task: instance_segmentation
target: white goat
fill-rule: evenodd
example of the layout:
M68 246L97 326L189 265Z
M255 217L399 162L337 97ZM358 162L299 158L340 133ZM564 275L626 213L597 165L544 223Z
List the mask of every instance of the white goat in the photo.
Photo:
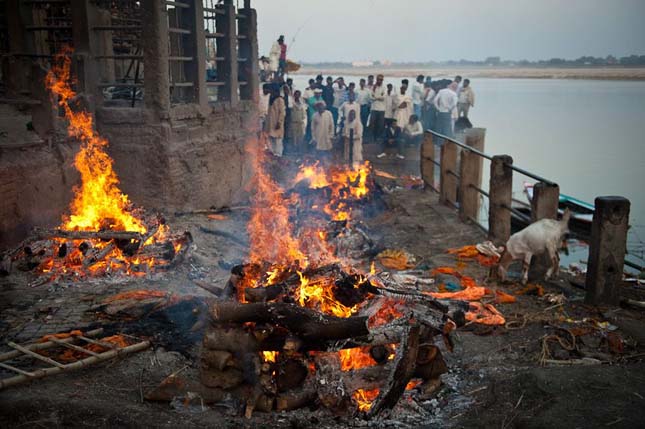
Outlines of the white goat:
M501 281L505 280L507 271L510 264L515 260L523 259L522 279L522 283L526 284L528 277L528 272L532 256L537 254L541 254L547 252L551 261L551 266L545 275L548 280L554 272L557 275L559 271L559 258L558 249L564 236L568 231L568 224L571 214L568 208L564 213L563 218L559 221L551 219L542 219L533 223L522 230L512 235L507 242L499 262L498 270L498 274Z

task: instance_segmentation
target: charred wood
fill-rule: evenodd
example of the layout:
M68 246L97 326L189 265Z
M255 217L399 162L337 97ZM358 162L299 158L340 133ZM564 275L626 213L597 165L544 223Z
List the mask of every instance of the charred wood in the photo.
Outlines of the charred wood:
M325 315L309 309L286 303L257 303L243 304L232 302L216 302L211 309L211 315L214 321L221 323L231 322L236 323L252 322L261 323L270 323L285 327L299 336L305 341L309 339L336 340L369 335L366 317L356 317L342 318Z

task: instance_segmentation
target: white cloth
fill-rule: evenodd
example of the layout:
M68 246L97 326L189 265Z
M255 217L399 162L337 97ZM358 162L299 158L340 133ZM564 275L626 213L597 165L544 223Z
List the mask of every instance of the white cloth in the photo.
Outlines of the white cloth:
M331 150L333 145L332 141L334 134L333 116L327 109L321 114L320 112L316 112L313 117L311 126L312 140L316 142L316 150Z
M360 121L360 105L355 101L353 102L346 102L342 104L339 110L341 113L342 117L347 119L349 117L349 113L352 109L353 110L355 111L356 119L357 117Z
M303 100L308 100L309 98L314 96L314 91L312 88L308 87L303 91L302 96Z
M409 121L409 119L413 112L412 98L408 95L398 93L395 102L396 109L394 117L397 121L399 127L403 128ZM406 103L406 106L402 108L398 107L403 103Z
M411 136L415 136L423 134L423 128L421 123L422 122L417 120L414 124L410 124L408 123L405 125L404 132L405 133Z
M343 103L343 99L347 99L344 97L344 93L349 90L347 85L340 86L338 82L337 82L333 84L334 98L333 107L339 108Z
M373 111L385 111L386 107L385 100L387 92L387 88L384 85L378 86L375 84L372 89L371 98L372 102L371 109Z
M276 41L275 41L272 46L270 51L269 58L270 61L269 66L269 70L273 72L277 72L278 71L279 63L279 59L281 51L281 49L280 44Z
M360 118L357 117L354 121L350 122L346 122L343 131L343 136L349 139L350 135L350 130L353 130L353 146L352 155L353 165L356 166L356 164L363 161L363 152L362 141L363 127L361 123Z
M425 102L429 104L433 103L436 93L433 88L428 88L425 97Z
M267 116L269 107L270 98L270 94L265 95L262 89L260 91L258 110L259 108L259 114L261 118L265 118Z
M384 115L386 119L390 119L394 118L396 107L395 101L396 99L396 94L394 90L391 90L393 91L389 94L388 95L386 91L385 100L385 115Z
M438 111L442 113L452 113L456 106L458 98L456 93L449 88L444 88L438 92L434 100L434 104Z
M355 90L356 94L356 102L361 105L366 105L370 103L371 92L367 87L363 88L364 89L358 88Z
M411 95L413 104L418 105L422 104L423 92L423 86L422 84L415 81L412 85Z
M302 113L303 118L302 119L303 129L305 129L307 125L308 119L307 111L308 107L306 103L301 99L299 103L294 102L296 101L290 102L291 116L291 118L297 117L301 116L293 112L296 110L301 111Z

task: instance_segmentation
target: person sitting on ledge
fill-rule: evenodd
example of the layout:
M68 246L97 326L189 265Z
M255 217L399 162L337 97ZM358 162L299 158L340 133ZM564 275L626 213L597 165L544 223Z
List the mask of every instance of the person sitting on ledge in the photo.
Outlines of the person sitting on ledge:
M402 135L403 141L405 143L415 145L420 145L422 141L423 137L423 127L417 115L415 114L410 116L408 124L405 125Z
M383 146L383 150L377 157L378 159L385 157L389 148L396 147L397 151L396 157L400 159L406 159L402 153L402 145L401 130L395 117L392 121L391 126L386 129L386 134Z

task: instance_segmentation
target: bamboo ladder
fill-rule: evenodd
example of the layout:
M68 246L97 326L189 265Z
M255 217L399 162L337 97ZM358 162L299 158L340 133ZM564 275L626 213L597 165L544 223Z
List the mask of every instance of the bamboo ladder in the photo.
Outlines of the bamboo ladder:
M151 345L149 341L144 341L125 347L120 346L92 338L101 335L104 329L98 329L87 332L83 335L73 335L64 339L52 338L45 342L28 344L24 346L11 342L6 344L14 350L0 354L0 367L18 375L0 379L0 390L11 386L18 385L33 380L64 372L71 371L109 360L115 357L137 352L147 349ZM90 356L68 364L64 364L36 352L58 346L62 346L85 354ZM29 371L18 368L6 362L20 357L26 356L47 363L50 367L36 369ZM72 342L77 339L87 344L94 344L106 348L107 351L99 353L84 348Z

